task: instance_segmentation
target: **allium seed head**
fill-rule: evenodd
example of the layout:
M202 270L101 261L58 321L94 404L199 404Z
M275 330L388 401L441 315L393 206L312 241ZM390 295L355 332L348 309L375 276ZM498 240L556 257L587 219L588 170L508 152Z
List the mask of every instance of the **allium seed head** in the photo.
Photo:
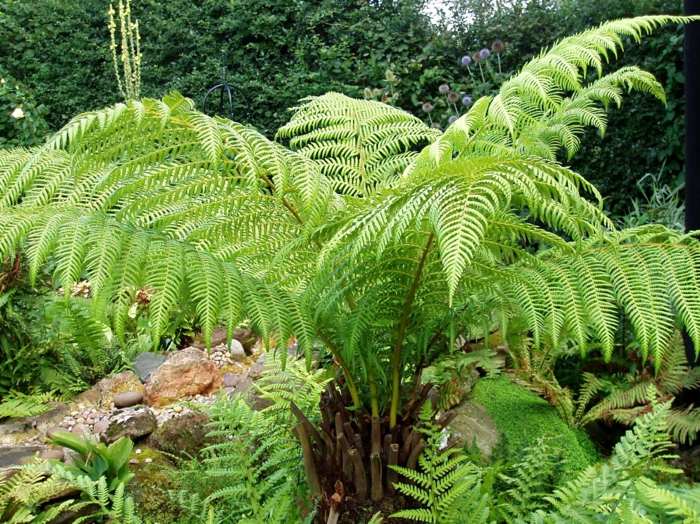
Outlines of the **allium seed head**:
M457 121L458 117L454 115L453 115L448 118L448 124L450 125Z
M451 91L447 94L447 98L450 103L456 103L459 99L460 95L456 92L455 91Z
M465 107L469 107L472 105L473 101L472 97L468 95L464 95L466 96L463 96L461 101L462 103Z
M499 39L496 39L492 44L492 45L491 49L494 53L499 54L503 52L505 48L505 44Z
M430 102L424 102L422 105L422 110L426 113L430 113L433 111L434 107Z
M450 88L448 84L441 84L438 89L440 94L444 94L443 95L447 94L450 90Z

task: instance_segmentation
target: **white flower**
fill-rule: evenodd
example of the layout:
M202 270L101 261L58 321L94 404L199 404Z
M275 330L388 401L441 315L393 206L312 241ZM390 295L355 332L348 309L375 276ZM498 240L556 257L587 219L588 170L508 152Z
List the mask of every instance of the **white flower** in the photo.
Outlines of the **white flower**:
M0 85L4 85L6 82L4 78L0 78Z
M16 107L12 112L10 115L11 117L16 119L20 119L25 117L25 113L21 107Z

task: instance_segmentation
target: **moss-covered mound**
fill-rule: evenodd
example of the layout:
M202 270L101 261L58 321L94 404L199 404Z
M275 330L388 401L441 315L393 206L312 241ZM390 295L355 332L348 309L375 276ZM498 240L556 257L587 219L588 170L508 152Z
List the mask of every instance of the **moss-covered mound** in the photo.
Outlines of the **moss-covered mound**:
M533 393L503 377L491 379L482 379L477 382L472 393L473 400L484 406L501 433L502 437L496 453L507 463L514 463L521 460L523 449L531 445L540 437L556 437L558 445L562 446L565 459L564 474L577 472L600 459L593 443L585 432L568 426L559 416L554 408L544 400Z

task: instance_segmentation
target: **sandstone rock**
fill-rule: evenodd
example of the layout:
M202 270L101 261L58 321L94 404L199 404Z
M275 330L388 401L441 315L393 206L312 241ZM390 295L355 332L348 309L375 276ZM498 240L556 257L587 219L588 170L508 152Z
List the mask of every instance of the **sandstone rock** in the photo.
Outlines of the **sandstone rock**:
M207 434L209 430L206 426L210 418L205 414L195 411L189 411L164 421L150 436L147 442L153 447L170 454L181 457L194 457L204 447L210 443Z
M143 393L139 391L130 391L116 394L113 399L115 407L119 408L123 408L133 406L141 403L143 399Z
M147 352L143 352L138 355L134 361L133 367L140 380L145 383L154 371L164 363L168 358L164 355L159 353Z
M167 405L181 399L199 394L210 394L218 390L221 386L222 380L216 365L208 359L205 352L193 347L189 347L172 354L165 363L158 368L151 376L146 384L145 393L146 402L150 405L159 407Z
M448 435L448 445L453 445L461 447L465 446L469 447L475 444L482 456L486 459L490 459L501 437L500 432L484 407L472 401L465 401L451 410L457 414L447 427Z
M134 439L148 435L156 429L157 422L154 413L148 407L142 406L122 409L113 413L109 418L104 431L101 436L103 440L109 443L113 442L124 436Z
M114 396L120 393L133 391L144 393L144 387L136 374L131 371L124 371L124 372L104 378L97 383L89 390L80 394L76 399L77 405L97 405L103 407L107 407L114 401Z

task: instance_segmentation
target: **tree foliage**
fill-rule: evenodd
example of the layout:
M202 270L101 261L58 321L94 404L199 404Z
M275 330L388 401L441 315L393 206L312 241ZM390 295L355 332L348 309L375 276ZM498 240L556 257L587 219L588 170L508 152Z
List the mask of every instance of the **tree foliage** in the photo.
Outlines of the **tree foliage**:
M628 315L644 358L653 355L657 367L668 348L675 326L682 326L700 343L700 308L697 279L700 248L694 239L656 225L618 232L602 210L602 197L594 186L556 160L559 150L575 153L585 127L606 128L605 106L619 102L625 90L637 90L663 98L663 89L649 73L632 66L605 73L604 64L621 50L623 36L637 40L660 25L684 21L676 17L642 17L611 22L562 40L529 62L492 97L484 97L439 137L418 120L385 105L330 94L305 102L282 131L294 152L241 124L197 112L191 100L176 94L157 100L131 101L77 116L40 147L0 153L0 255L24 253L32 276L51 259L55 266L55 279L66 290L85 276L90 282L98 316L111 319L120 335L135 295L145 291L155 339L163 333L179 302L191 301L207 340L219 322L231 328L246 318L267 338L296 336L308 355L313 338L320 338L336 358L356 405L367 403L387 413L395 426L406 379L448 349L444 335L450 329L471 338L476 332L472 319L480 315L488 327L522 317L535 345L575 342L584 353L592 340L609 353L619 310Z

